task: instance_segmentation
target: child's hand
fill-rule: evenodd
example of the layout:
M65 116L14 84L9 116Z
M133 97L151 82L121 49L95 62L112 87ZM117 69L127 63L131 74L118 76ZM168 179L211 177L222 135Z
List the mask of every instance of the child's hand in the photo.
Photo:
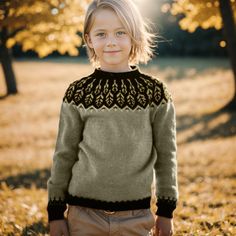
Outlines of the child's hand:
M67 224L66 220L54 220L56 221L52 221L49 223L50 231L50 236L69 236L69 233Z
M157 216L156 221L156 226L154 234L154 236L171 236L173 235L174 227L173 223L173 219L160 216Z

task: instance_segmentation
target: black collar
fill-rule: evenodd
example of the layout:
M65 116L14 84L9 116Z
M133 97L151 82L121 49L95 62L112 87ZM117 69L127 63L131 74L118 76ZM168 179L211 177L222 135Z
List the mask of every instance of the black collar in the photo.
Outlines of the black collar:
M112 72L104 71L99 68L96 68L94 71L93 75L97 78L105 78L103 79L108 78L137 78L138 75L140 75L139 67L137 66L131 66L132 70L131 71L121 72Z

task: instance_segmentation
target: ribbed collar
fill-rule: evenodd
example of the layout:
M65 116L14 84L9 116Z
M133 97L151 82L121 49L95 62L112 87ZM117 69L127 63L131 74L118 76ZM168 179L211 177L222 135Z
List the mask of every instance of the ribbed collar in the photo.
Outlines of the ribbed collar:
M137 78L138 75L140 75L139 67L137 66L131 66L132 71L120 72L112 72L104 71L99 68L96 68L94 71L93 75L97 77L95 78L105 78L103 79L108 78Z

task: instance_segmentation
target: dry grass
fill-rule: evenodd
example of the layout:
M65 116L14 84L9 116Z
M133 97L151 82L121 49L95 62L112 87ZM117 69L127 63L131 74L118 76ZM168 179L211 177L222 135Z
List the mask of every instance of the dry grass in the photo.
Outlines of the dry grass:
M151 73L166 82L173 95L176 106L178 134L178 142L179 182L180 198L178 206L174 214L175 235L190 235L194 236L209 235L236 235L236 171L235 167L236 161L236 112L231 114L217 112L231 97L233 93L233 78L227 60L215 60L193 59L162 59L155 61L146 68L141 67L143 71ZM49 174L56 137L60 104L64 92L69 83L91 72L92 68L86 64L77 61L69 63L61 61L15 61L14 67L18 81L19 94L0 100L0 226L0 235L48 235L46 208L47 201L46 182ZM0 95L4 94L3 77L0 71Z

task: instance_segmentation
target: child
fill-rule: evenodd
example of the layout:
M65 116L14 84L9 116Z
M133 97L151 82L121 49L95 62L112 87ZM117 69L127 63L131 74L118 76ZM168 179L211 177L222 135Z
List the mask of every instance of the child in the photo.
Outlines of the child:
M150 235L155 228L154 236L173 235L173 212L176 207L178 196L176 146L176 132L175 109L172 99L164 83L157 79L140 71L137 64L141 62L146 64L152 55L153 37L133 2L129 0L94 0L89 6L85 19L83 36L85 41L90 61L96 66L93 73L70 84L64 95L61 107L58 133L50 179L48 181L48 191L49 199L47 208L50 226L50 236L103 236L108 235L139 236ZM155 171L156 181L157 212L155 218L150 208L151 194L151 184L153 180L153 171ZM64 213L67 208L67 213L64 219Z

